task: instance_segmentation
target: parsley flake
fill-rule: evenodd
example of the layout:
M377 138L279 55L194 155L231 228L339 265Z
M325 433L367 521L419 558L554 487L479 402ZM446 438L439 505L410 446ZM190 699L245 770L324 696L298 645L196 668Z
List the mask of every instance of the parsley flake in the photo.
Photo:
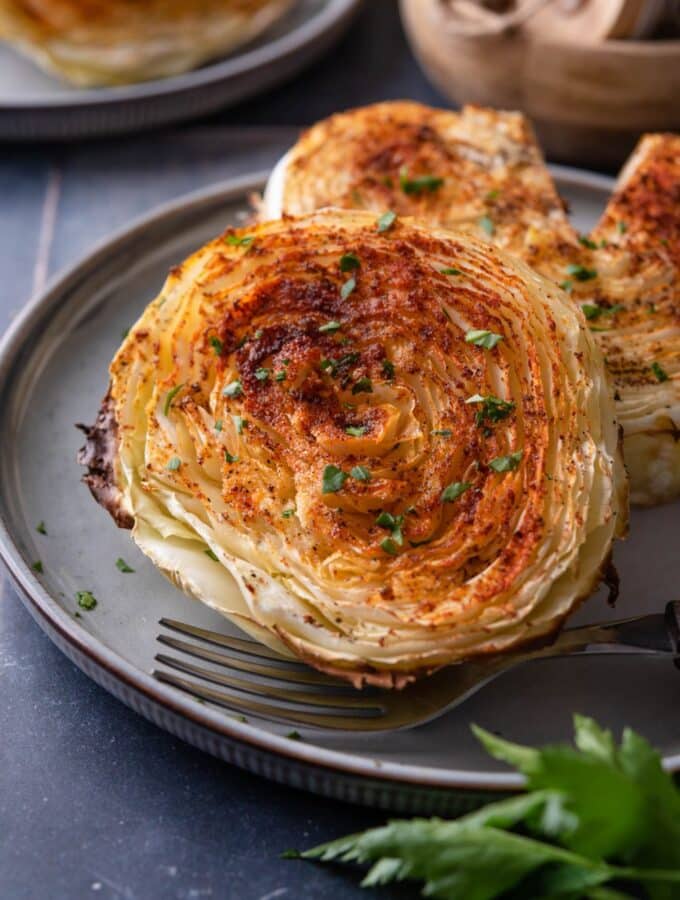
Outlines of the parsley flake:
M92 592L86 590L82 591L78 591L75 596L78 604L81 608L89 611L93 610L97 605L97 601Z
M214 428L216 432L221 432L223 428L223 419L219 419L215 421Z
M380 544L381 549L387 553L393 556L398 555L398 548L394 541L390 538L385 538Z
M578 281L583 282L594 279L598 277L598 273L596 269L589 269L579 264L571 264L566 267L566 273Z
M390 531L392 541L399 546L403 546L403 538L402 527L404 519L404 515L399 515L395 516L387 511L382 511L376 519L375 524Z
M255 239L254 236L249 235L241 236L234 234L229 234L225 239L227 244L234 246L250 247Z
M342 273L358 269L360 266L360 262L359 257L352 253L348 253L343 255L340 259L339 266Z
M247 427L247 420L239 415L232 415L232 420L235 428L238 434L242 434L245 427Z
M453 433L451 429L435 429L431 431L432 435L443 437L451 437Z
M116 561L116 568L123 573L133 573L136 571L131 567L120 557Z
M654 374L658 382L662 383L669 380L669 376L665 369L656 361L651 364L651 370Z
M381 233L388 231L396 221L397 215L394 211L387 211L378 218L376 223L377 231Z
M255 372L255 378L259 381L265 382L264 381L268 380L270 373L270 369L263 367L259 367Z
M424 192L432 193L439 189L444 183L444 178L431 175L424 175L413 178L410 177L405 167L400 170L400 187L405 194L418 196Z
M238 455L233 455L229 453L229 452L225 450L225 459L227 463L231 464L235 463L239 461L239 459Z
M352 394L354 395L360 393L372 393L373 391L371 379L365 376L361 376L352 388Z
M457 268L453 267L446 267L439 270L441 274L448 275L463 275L462 271Z
M480 409L476 411L475 420L476 426L482 426L485 421L496 422L506 418L515 408L515 403L511 401L506 401L492 395L486 396L476 394L465 400L466 404L480 404Z
M460 496L472 486L470 482L453 482L444 489L441 495L442 502L452 502L459 498Z
M44 569L43 564L40 560L36 560L31 566L32 570L38 574L44 574Z
M296 507L292 507L287 509L283 510L281 514L282 518L287 519L291 518L295 513L296 511Z
M495 226L491 218L485 215L478 220L478 224L480 228L485 231L487 235L492 236L495 232Z
M597 249L597 244L593 241L586 235L580 234L578 239L581 245L589 249L593 250Z
M322 493L335 493L341 490L348 476L346 473L334 465L327 465L324 469L322 477Z
M180 468L181 464L181 460L178 456L173 456L166 465L166 469L170 471L176 471Z
M166 398L164 403L163 412L165 416L167 416L174 399L185 384L180 384L175 386L167 393Z
M391 361L387 359L383 359L381 364L382 366L383 373L388 380L393 380L395 373L395 366Z
M284 381L286 378L286 372L284 371L280 371L275 374L275 381L280 382Z
M234 398L241 396L243 393L243 388L240 380L237 379L229 383L223 390L223 396Z
M36 527L36 531L39 533L43 535L47 535L48 534L45 523L44 521L40 521Z
M511 454L493 459L488 464L489 468L499 473L503 473L517 469L524 453L522 449Z
M343 430L349 435L355 437L359 437L364 435L367 430L367 426L348 426Z
M353 277L351 277L343 284L340 293L343 300L347 299L352 293L356 287L356 279Z
M488 330L469 330L465 336L465 342L488 349L493 349L504 337Z
M319 327L319 332L324 333L332 333L336 332L342 328L342 323L336 320L332 320Z
M215 336L211 336L209 340L211 345L212 346L216 356L220 356L223 351L223 342L219 338Z
M573 282L570 280L566 280L560 283L559 287L567 293L571 293L573 289Z
M217 556L211 548L209 548L204 550L204 553L212 560L216 562L219 562L219 558Z

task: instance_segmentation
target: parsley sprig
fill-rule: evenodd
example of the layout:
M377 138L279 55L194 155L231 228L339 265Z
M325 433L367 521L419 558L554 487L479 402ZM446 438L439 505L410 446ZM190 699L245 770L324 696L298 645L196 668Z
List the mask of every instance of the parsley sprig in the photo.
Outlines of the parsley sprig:
M511 743L473 725L473 731L491 756L515 767L525 776L528 793L497 801L453 821L434 819L395 820L384 826L345 837L298 854L287 851L287 859L295 856L327 862L351 862L372 865L361 886L374 887L404 880L424 882L423 895L444 900L491 900L503 897L626 900L625 885L635 881L643 886L649 900L669 900L680 895L680 794L650 743L629 728L624 731L620 745L592 719L575 715L575 746L550 746L540 750Z

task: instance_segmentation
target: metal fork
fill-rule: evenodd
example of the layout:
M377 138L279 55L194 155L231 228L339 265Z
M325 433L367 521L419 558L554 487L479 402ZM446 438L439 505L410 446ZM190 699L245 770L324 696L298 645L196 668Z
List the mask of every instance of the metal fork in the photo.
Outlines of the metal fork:
M229 636L170 619L160 619L160 626L176 634L161 633L157 640L176 654L159 653L154 659L165 668L155 670L153 674L161 682L172 685L199 698L243 715L248 714L289 724L327 729L375 732L410 728L430 721L459 705L499 675L527 661L544 658L600 653L637 653L669 656L678 666L680 650L680 601L670 602L662 613L564 630L551 644L526 652L494 657L487 660L450 666L399 691L368 689L359 692L346 683L291 660L254 641ZM187 657L211 664L210 668L196 663Z

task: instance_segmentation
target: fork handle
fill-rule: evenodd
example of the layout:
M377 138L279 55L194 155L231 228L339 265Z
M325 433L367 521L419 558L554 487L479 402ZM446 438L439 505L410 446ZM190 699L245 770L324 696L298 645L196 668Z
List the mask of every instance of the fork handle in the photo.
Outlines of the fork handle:
M666 654L680 657L680 599L668 603L663 613L649 615L565 630L548 649L562 653L598 652L598 648L608 647L615 650L636 650Z

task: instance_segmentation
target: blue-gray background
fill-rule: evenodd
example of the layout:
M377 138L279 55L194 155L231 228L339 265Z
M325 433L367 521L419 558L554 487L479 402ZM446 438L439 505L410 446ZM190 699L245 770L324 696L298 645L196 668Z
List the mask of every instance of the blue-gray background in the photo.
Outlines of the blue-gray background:
M153 727L92 683L49 643L4 581L0 606L0 897L4 900L76 900L86 898L133 900L225 898L244 900L362 897L353 873L278 859L287 847L305 847L382 821L384 816L271 784L214 760ZM0 330L46 279L131 218L165 200L232 175L269 167L294 138L298 128L338 109L386 98L406 97L433 103L444 102L425 80L405 45L393 0L371 0L340 44L315 66L274 92L208 119L163 134L57 146L0 148ZM404 897L405 890L384 890L382 897Z

